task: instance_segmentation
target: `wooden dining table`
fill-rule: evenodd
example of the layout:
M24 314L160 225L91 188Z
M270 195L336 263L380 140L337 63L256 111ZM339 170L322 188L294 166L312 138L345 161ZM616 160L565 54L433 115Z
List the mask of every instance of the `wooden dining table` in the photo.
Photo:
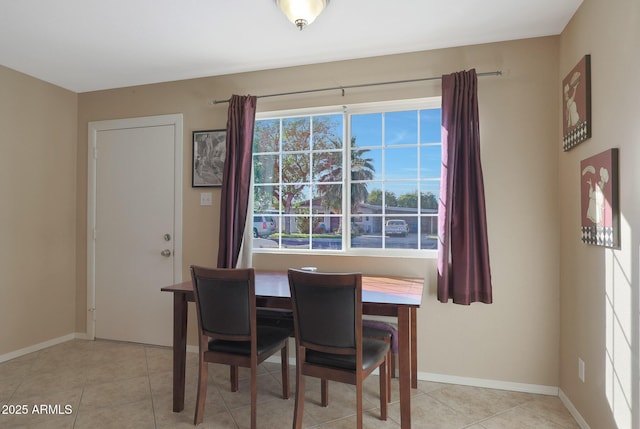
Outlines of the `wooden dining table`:
M398 361L401 428L407 429L411 428L411 388L417 388L417 330L416 311L421 304L424 280L420 278L385 276L362 275L362 290L363 314L396 317L398 324ZM187 327L187 316L188 302L195 299L191 279L184 282L164 287L160 290L173 293L174 304L173 309L174 325L173 330L173 412L181 412L184 408L186 363ZM260 307L265 307L291 309L291 305L288 279L286 271L269 271L255 270L256 303Z

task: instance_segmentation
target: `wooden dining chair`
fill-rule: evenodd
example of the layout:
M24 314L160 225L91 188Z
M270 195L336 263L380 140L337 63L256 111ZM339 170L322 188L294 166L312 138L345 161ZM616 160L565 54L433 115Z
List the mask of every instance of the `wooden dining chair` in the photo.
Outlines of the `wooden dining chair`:
M288 342L291 331L277 327L257 325L256 319L255 274L253 269L216 269L192 266L191 271L194 289L199 333L199 366L197 395L194 424L202 423L206 398L208 367L208 363L216 363L230 365L231 369L230 379L231 391L238 391L238 367L251 368L251 428L256 429L257 368L259 364L279 350L281 351L282 389L283 399L289 398Z
M356 385L357 428L362 429L363 380L379 367L381 421L387 419L387 389L386 362L389 346L387 342L371 338L362 338L362 275L358 273L343 273L337 274L319 273L290 269L288 274L294 319L294 328L296 343L296 393L293 428L300 429L303 421L305 392L305 376L311 376L321 379L321 406L328 406L328 380Z

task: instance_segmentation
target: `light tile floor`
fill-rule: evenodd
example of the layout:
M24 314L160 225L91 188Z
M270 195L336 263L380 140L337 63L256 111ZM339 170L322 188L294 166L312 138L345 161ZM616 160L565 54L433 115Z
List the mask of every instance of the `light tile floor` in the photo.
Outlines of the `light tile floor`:
M185 410L180 413L172 413L172 354L170 349L119 342L74 340L17 358L0 364L0 428L100 428L133 428L137 429L192 428L197 374L197 355L188 353ZM415 429L557 429L580 428L557 397L427 382L419 382L418 390L412 390L412 422ZM210 364L208 390L204 421L198 428L247 428L249 423L248 371L241 371L240 392L230 393L227 367ZM355 427L355 391L353 387L337 383L330 383L330 400L328 408L319 407L319 382L308 377L304 421L304 428L338 429ZM295 375L291 370L292 397L288 400L281 399L280 365L267 362L260 366L258 381L258 427L272 429L289 428L293 418ZM365 403L364 420L366 428L399 428L398 379L393 379L392 394L388 421L379 421L378 378L372 375L365 383Z

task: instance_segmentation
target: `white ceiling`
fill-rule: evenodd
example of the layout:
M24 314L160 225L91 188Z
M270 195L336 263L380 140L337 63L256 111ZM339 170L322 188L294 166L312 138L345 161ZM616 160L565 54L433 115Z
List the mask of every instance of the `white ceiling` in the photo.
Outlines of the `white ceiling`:
M0 64L76 92L82 92L143 84L357 58L560 34L583 0L333 0L320 17L303 31L298 31L277 8L273 0L0 0Z

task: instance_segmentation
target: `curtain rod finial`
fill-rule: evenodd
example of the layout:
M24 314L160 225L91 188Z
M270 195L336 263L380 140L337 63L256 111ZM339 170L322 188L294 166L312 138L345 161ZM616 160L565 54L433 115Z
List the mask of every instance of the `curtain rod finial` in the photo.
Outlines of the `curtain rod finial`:
M219 104L228 103L230 102L230 99L221 100L215 99L211 99L213 100L209 100L207 104L211 106L214 106Z

